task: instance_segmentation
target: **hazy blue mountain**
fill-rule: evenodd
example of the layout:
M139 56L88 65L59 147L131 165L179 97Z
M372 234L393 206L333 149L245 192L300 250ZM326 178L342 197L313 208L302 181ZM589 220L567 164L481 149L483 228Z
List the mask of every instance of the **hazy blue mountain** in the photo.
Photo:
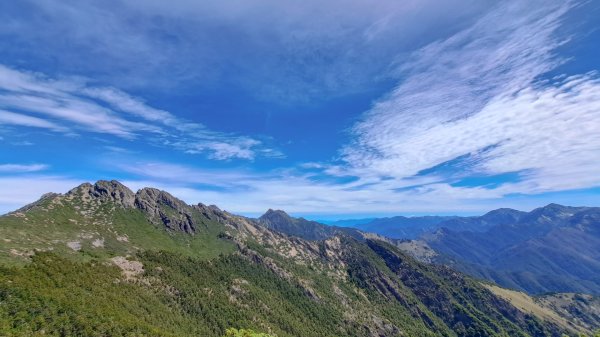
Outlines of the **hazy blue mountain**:
M497 218L489 218L489 213L482 217L470 221L484 223L487 231L470 231L442 228L434 233L424 236L424 241L438 253L442 254L437 261L453 265L470 274L492 280L501 285L523 290L535 294L547 292L582 292L600 295L600 208L580 207L572 207L550 204L527 213L509 210L503 210Z
M259 223L276 231L310 240L322 240L337 235L345 234L361 240L374 236L398 246L425 261L432 261L450 265L474 276L494 281L501 285L535 294L550 292L577 292L600 294L600 237L598 233L600 209L585 207L570 207L554 204L526 212L504 208L491 211L481 216L459 217L447 217L439 216L378 218L364 224L354 224L352 228L327 225L301 218L294 218L282 211L270 210L258 219ZM413 244L399 240L423 238Z
M516 222L527 213L525 212L507 208L496 209L481 216L457 217L445 220L438 224L440 228L443 227L451 229L455 231L466 231L483 232L496 225L509 224Z
M274 210L270 209L258 219L257 219L260 224L268 228L285 234L299 237L308 240L322 240L327 239L335 235L345 234L357 238L362 238L363 234L358 230L353 228L349 228L326 225L315 221L311 221L303 218L296 218L292 217L282 210Z
M377 219L378 218L363 218L359 219L344 219L340 220L330 221L317 220L318 222L333 226L344 227L354 227L366 224Z
M341 220L329 223L332 225L356 228L366 232L376 233L390 238L399 239L415 239L444 227L457 231L473 231L480 232L485 231L496 225L512 223L519 220L526 213L511 209L504 208L491 211L482 216L471 216L467 217L453 216L422 216L410 217L400 216L366 219L359 219Z
M414 217L394 216L396 217L378 218L367 223L354 226L352 226L363 231L376 233L388 237L398 239L415 239L428 232L438 229L443 222L456 218L451 216L428 216Z

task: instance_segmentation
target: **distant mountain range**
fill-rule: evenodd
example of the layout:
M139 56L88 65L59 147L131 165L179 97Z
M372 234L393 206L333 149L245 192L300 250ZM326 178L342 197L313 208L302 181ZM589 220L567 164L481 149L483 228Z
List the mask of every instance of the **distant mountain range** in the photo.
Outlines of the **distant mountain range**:
M345 234L355 238L363 238L365 233L355 228L343 227L332 225L326 225L315 221L311 221L303 218L295 218L290 216L285 212L281 210L274 210L270 209L258 219L259 223L268 228L277 231L290 235L296 236L308 240L324 240L336 235Z
M310 240L323 239L343 232L358 238L371 232L389 238L390 242L423 261L448 265L479 278L487 279L506 287L525 291L531 294L540 294L550 292L576 292L600 295L600 208L586 207L570 207L553 204L527 212L504 208L491 211L481 216L459 217L428 216L422 217L395 217L372 219L365 223L358 220L335 222L331 224L347 224L352 227L326 226L313 221L292 218L279 210L279 218L271 210L259 220L269 228Z
M410 217L400 216L377 218L353 219L327 222L328 225L339 227L349 227L358 229L362 231L376 233L390 238L399 239L415 239L444 227L450 229L457 231L469 231L480 232L485 231L491 227L499 224L508 223L512 223L525 213L520 211L504 208L489 212L482 216L472 216L468 217L452 216L420 216Z
M587 333L600 326L592 314L597 304L593 298L572 296L535 298L474 279L445 266L423 263L400 250L403 243L416 248L417 242L403 242L352 229L341 229L290 217L282 211L269 211L259 219L249 219L203 204L190 205L161 190L146 188L134 192L116 181L100 181L93 184L83 184L64 194L46 194L37 202L0 217L0 336L199 336L222 337L228 327L253 329L282 337L369 337L373 336L450 337L512 336L525 337L557 337Z
M341 226L355 228L367 232L376 233L390 238L399 239L415 239L428 232L438 229L440 223L456 218L452 216L427 216L415 217L393 216L395 217L375 218L348 220L341 220L330 223L330 225L337 226Z
M370 222L378 218L361 218L359 219L353 219L331 220L314 220L317 222L333 226L342 227L352 227L362 225Z
M512 210L503 210L491 217L489 213L479 218L472 218L469 222L485 224L486 231L470 231L450 229L445 227L431 234L426 235L421 239L440 254L436 261L450 265L475 276L492 280L503 286L519 289L535 294L550 292L581 292L600 295L600 208L584 207L570 207L553 204L526 213ZM461 219L450 220L455 222Z

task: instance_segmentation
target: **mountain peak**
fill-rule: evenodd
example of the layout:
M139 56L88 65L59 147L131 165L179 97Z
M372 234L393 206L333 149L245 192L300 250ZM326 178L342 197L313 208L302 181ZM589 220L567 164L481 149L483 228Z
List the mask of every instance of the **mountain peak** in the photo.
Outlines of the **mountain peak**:
M89 199L103 201L113 201L126 208L130 208L134 207L135 198L135 194L128 188L126 186L115 180L108 181L106 180L99 180L93 185L89 183L84 183L69 191L67 195L72 196L79 195L85 199Z
M283 214L287 215L287 213L285 211L277 209L272 209L270 208L265 212L265 216L267 214Z
M138 191L135 195L135 205L150 216L151 221L164 224L168 228L174 230L180 230L192 235L196 230L196 224L192 215L192 207L188 205L183 201L173 196L167 192L153 188L146 187ZM172 211L167 212L163 209L166 207Z
M572 208L567 206L566 206L555 203L551 203L541 208L548 209L561 209Z
M102 203L113 203L121 206L124 208L137 208L146 214L151 222L158 224L162 224L172 230L179 230L191 234L195 233L198 224L194 219L193 212L193 207L188 205L183 201L173 196L167 192L153 188L146 187L141 189L135 193L121 183L115 180L99 180L94 184L88 183L84 183L74 188L68 192L66 196L70 198L80 198L84 201L94 201Z
M528 218L529 220L534 219L538 219L541 221L551 221L555 220L559 218L563 218L568 217L587 208L584 207L578 207L564 206L556 203L552 203L545 206L537 208L530 212Z
M288 221L292 220L292 217L284 211L282 210L278 210L268 209L259 219L259 220L264 221L280 220L284 220Z
M493 210L487 213L480 217L483 220L495 224L511 224L517 222L528 213L509 208L498 208L500 209Z

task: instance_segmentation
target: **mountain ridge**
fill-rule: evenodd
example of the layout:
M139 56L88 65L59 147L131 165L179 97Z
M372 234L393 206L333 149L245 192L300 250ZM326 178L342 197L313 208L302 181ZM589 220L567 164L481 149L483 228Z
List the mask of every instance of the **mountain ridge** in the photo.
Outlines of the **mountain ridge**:
M433 215L419 216L398 216L375 218L339 220L325 223L329 225L354 228L360 230L379 234L394 239L404 239L406 240L417 239L424 235L430 234L444 227L454 231L462 231L483 232L497 225L503 225L513 224L521 220L522 217L529 216L536 216L529 214L533 212L548 212L552 209L556 211L562 210L566 212L581 211L592 207L578 207L566 206L554 203L551 203L545 206L539 207L529 212L522 211L509 208L500 208L489 211L483 215L475 216L437 216Z
M355 237L361 237L360 231L352 228L348 228L325 225L318 222L309 220L302 218L296 218L292 217L283 210L278 210L268 209L264 214L257 219L259 223L268 228L274 230L290 235L297 236L309 240L319 240L326 239L332 236L343 233Z
M600 295L600 265L597 261L600 256L600 208L588 207L573 207L554 204L550 204L520 215L514 222L500 223L478 232L458 231L447 228L440 229L434 233L423 236L422 241L439 253L438 262L452 265L461 270L475 276L492 280L504 286L526 291L531 294L540 294L546 292L582 292Z
M95 184L83 185L67 194L47 196L27 208L0 217L0 270L0 333L11 336L43 331L48 335L58 335L60 329L84 336L95 334L132 335L136 332L154 336L220 336L230 326L260 330L281 336L459 336L560 336L564 333L589 332L585 327L563 325L521 310L489 291L477 281L446 267L422 264L388 242L364 237L360 241L343 233L323 240L309 241L272 230L254 220L228 213L212 206L188 205L167 193L153 189L142 189L133 195L116 183L103 181ZM41 324L28 314L32 309L46 319ZM96 301L94 306L80 306L81 298ZM61 312L67 314L58 321L56 315ZM142 315L146 303L152 303Z

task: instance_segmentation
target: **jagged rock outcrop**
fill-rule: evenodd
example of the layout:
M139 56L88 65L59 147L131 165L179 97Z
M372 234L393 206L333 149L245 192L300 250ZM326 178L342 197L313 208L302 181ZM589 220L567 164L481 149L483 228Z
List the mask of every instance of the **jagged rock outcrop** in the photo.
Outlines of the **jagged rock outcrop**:
M210 220L212 220L217 221L222 223L226 222L228 218L225 213L216 206L214 205L208 205L208 206L201 203L199 203L196 205L191 206L198 211L203 216Z
M189 234L194 234L198 224L194 219L193 208L181 200L174 197L168 193L154 188L143 188L136 193L135 198L135 206L142 211L147 214L149 219L156 224L161 224L172 230L178 230L183 231Z
M77 199L98 204L108 203L130 209L137 209L143 212L152 223L163 226L170 230L185 232L189 234L194 234L197 228L202 225L201 218L225 223L228 218L217 206L200 204L191 206L166 192L153 188L144 188L135 193L116 180L107 181L101 180L93 184L89 183L84 183L72 189L64 195L52 193L46 194L36 202L26 206L23 210L24 211L43 203L50 199L58 198Z
M100 180L94 184L86 183L80 185L67 193L65 196L71 198L76 196L85 201L93 201L102 203L106 202L110 202L125 208L136 208L143 212L148 218L152 222L158 225L162 225L171 230L182 231L193 235L200 223L194 216L194 212L198 211L210 219L217 218L218 208L209 206L190 206L181 200L174 197L168 193L154 188L144 188L135 193L119 182L115 180L110 181Z
M67 196L79 195L85 200L96 200L102 202L110 201L125 208L134 208L135 194L128 188L119 182L115 180L108 181L100 180L93 185L89 183L84 183L68 192Z

